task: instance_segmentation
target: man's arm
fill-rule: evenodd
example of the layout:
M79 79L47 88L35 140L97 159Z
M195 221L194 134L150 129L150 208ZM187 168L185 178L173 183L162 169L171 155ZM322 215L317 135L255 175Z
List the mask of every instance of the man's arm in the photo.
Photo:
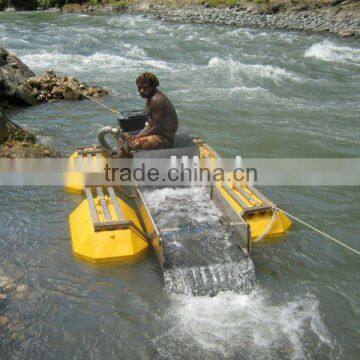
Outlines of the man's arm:
M154 101L150 104L151 114L151 118L149 122L149 125L144 128L141 132L134 137L135 138L139 138L147 136L160 134L162 130L162 120L163 116L162 111L162 107L159 101Z
M149 130L150 126L150 125L148 122L145 127L137 134L131 137L134 138L138 138L142 136L145 132Z

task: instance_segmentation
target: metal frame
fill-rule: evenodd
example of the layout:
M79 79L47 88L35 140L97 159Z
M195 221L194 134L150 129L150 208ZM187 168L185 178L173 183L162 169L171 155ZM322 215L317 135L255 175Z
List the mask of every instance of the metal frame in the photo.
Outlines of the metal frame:
M134 222L130 220L126 220L118 201L113 187L96 187L96 196L100 201L101 207L106 221L100 221L96 209L94 199L93 191L91 187L85 187L85 192L89 206L90 213L94 228L95 232L101 231L123 229L127 229L131 228L144 238L148 242L150 241L149 236L138 226ZM104 193L105 188L107 190L110 199L114 207L117 219L117 221L113 220L110 213L106 200Z
M239 244L238 244L242 251L244 256L247 257L251 254L251 241L250 226L245 221L242 216L238 213L231 207L223 196L218 188L214 186L212 194L214 194L212 198L216 204L222 211L224 215L224 224L229 227L234 236L239 239Z
M222 185L222 187L227 193L227 194L231 196L234 201L238 202L243 209L239 216L243 217L246 215L263 211L267 211L272 209L275 205L271 203L261 194L257 190L253 192L257 195L263 201L264 205L260 205L250 206L245 203L233 189L232 189L227 185ZM243 190L240 190L238 186L236 186L236 189L247 199L251 196L248 193L246 197L243 193ZM250 201L255 202L255 201L253 199L252 199L248 201ZM252 190L256 188L250 188L249 186L250 190ZM257 202L259 205L259 201L256 201L256 204ZM260 194L261 196L258 195Z
M162 243L162 235L159 231L152 216L143 196L139 188L136 188L136 195L135 199L138 210L142 219L142 221L146 230L149 235L149 239L157 257L161 267L163 267L164 261Z

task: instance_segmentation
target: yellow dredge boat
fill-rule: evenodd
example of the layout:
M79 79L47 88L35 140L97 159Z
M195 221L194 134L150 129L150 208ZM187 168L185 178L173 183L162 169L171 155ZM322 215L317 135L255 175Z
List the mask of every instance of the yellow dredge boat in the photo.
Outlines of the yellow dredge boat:
M69 173L67 185L67 191L85 195L85 198L69 217L72 247L74 254L78 257L91 262L105 262L134 259L138 258L142 254L151 246L154 250L163 269L172 267L173 251L165 250L169 243L174 243L174 235L180 229L159 228L158 222L144 196L145 189L140 186L85 186L80 183L81 174ZM212 226L225 227L238 247L235 258L240 260L246 258L250 255L252 245L270 238L283 235L288 231L292 224L285 214L278 210L275 205L253 186L246 182L235 183L216 182L207 188L209 206L214 206L222 212L221 224L211 225L208 229L204 230L203 241L207 242L210 236L209 231ZM145 158L197 157L201 160L212 159L218 159L219 155L207 144L199 139L194 139L187 135L181 134L176 136L173 148L160 150L142 151L134 154L134 158ZM110 158L109 153L104 147L89 147L79 149L70 157L71 161L95 162L99 160L105 161ZM124 131L121 126L117 128L106 127L105 132L113 134ZM187 237L192 237L199 230L187 227ZM200 239L192 238L190 244L196 244ZM198 261L203 266L208 262L203 259ZM208 205L192 203L193 207ZM182 241L177 234L177 242ZM188 248L187 254L193 252ZM195 261L191 254L193 266ZM214 260L209 261L213 264Z

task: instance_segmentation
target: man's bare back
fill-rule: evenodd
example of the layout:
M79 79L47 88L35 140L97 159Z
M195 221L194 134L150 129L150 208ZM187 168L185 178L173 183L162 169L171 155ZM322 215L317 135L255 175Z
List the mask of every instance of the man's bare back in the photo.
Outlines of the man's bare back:
M149 99L147 99L146 108L147 112L149 116L149 125L157 128L160 130L161 134L166 136L173 140L176 132L178 128L178 118L174 106L164 93L158 90L156 90L155 94Z

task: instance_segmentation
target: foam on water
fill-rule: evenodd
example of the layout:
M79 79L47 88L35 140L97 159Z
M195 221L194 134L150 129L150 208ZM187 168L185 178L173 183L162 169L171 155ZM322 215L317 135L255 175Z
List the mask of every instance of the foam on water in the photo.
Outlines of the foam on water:
M166 216L162 217L158 226L161 227L166 226L169 220L175 221L175 218L179 216L179 209L185 214L191 215L191 219L196 222L201 223L208 221L218 221L221 216L221 213L213 203L207 203L208 206L201 206L205 198L204 190L197 188L172 188L168 188L158 189L148 193L146 193L146 200L150 208L158 211L161 209L166 209ZM193 202L198 204L197 208L188 207L186 203L181 203L184 198L191 198ZM181 209L179 205L183 205Z
M253 288L255 280L254 267L251 259L243 259L241 262L220 264L214 264L198 266L178 267L164 270L164 282L166 290L170 293L191 295L195 296L204 295L214 295L230 289L235 292L242 293L247 293ZM182 251L176 248L176 251Z
M360 49L344 46L340 46L336 45L328 40L321 41L323 42L313 44L309 49L307 49L304 55L306 57L310 57L318 59L325 61L340 62L342 63L347 62L355 63L360 65Z
M208 67L212 69L220 69L225 72L232 74L239 72L248 74L249 72L252 76L257 77L266 78L274 80L289 79L295 81L299 81L301 80L298 76L291 72L282 68L275 66L271 65L251 64L245 64L234 60L230 57L225 59L221 59L218 57L214 57L209 60Z
M68 54L53 52L45 52L34 54L27 54L21 57L22 61L26 63L31 68L35 70L41 71L50 67L56 70L60 70L69 72L74 71L79 72L93 70L111 72L115 71L133 69L146 67L148 66L153 68L166 70L171 69L165 61L137 57L141 55L141 50L138 48L133 48L128 51L132 56L136 55L136 59L132 58L129 56L125 57L106 53L98 52L88 56L77 54Z
M268 90L260 86L250 87L244 85L242 86L237 86L226 88L202 87L198 88L175 90L169 92L169 95L175 98L179 98L183 102L187 102L192 103L195 101L202 101L207 102L211 100L217 101L220 97L230 100L229 101L237 100L242 98L249 99L269 97L270 98L272 97Z
M239 249L237 241L220 222L221 213L210 199L205 189L199 188L187 188L183 189L165 188L143 193L160 232L164 231L162 238L162 249L164 260L163 270L165 287L169 293L200 295L216 294L221 291L231 290L239 292L247 292L251 290L255 281L254 267L250 258L245 259Z
M173 303L167 314L176 325L164 334L152 340L163 356L176 357L172 347L165 347L171 342L182 342L181 350L182 354L192 353L194 347L201 347L203 356L210 358L255 358L259 359L284 358L301 359L306 358L306 345L310 338L314 341L314 351L330 354L334 349L334 344L320 316L319 302L313 294L308 293L295 299L285 300L278 302L273 300L271 294L257 287L249 294L237 294L230 291L219 293L216 297L200 296L195 297L185 296L172 296Z

